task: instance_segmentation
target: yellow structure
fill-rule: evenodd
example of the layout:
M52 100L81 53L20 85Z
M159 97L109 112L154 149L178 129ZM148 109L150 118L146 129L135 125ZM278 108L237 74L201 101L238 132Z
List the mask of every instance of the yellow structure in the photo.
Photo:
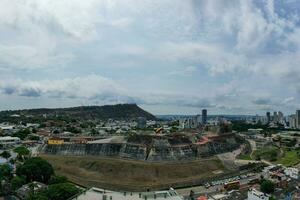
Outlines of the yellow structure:
M157 134L163 131L163 127L158 128L154 129L156 134Z
M64 140L62 139L56 138L52 138L48 140L48 144L54 144L55 145L64 144Z

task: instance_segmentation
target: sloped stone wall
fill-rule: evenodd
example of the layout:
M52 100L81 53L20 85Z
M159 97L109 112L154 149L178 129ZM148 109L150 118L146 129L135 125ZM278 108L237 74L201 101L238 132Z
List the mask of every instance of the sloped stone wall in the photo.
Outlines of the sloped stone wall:
M71 144L51 145L47 145L42 149L42 153L48 154L67 155L76 155L81 156L85 155L102 156L114 156L122 158L127 158L136 160L153 161L170 161L191 160L204 157L212 156L221 153L232 151L240 147L241 141L233 135L229 137L225 137L217 138L205 144L199 145L190 144L178 145L178 143L175 145L171 145L168 139L161 138L161 139L154 138L151 143L149 142L141 144L131 143L122 143L118 144L116 143L94 144Z

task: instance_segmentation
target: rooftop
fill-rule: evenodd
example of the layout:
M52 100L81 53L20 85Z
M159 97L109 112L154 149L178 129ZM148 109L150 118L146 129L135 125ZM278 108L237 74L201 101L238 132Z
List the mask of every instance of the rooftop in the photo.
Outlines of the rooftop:
M74 200L105 200L103 199L110 200L141 200L145 199L149 200L153 199L160 200L182 200L182 199L177 193L174 189L172 189L164 191L144 192L136 193L138 192L122 192L112 191L96 188L91 188L73 199Z

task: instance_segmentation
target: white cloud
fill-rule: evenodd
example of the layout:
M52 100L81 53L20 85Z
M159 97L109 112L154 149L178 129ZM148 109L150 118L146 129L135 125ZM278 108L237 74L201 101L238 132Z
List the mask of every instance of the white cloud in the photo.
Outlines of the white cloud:
M236 109L245 107L253 109L263 103L262 98L272 98L271 106L283 106L282 102L296 104L300 93L300 52L299 3L295 1L280 1L266 0L262 1L242 0L223 1L217 0L184 1L180 0L147 0L143 1L129 0L91 0L87 1L77 0L0 0L0 70L10 69L9 73L1 73L3 93L19 96L39 96L94 99L109 96L105 99L120 99L124 101L139 101L149 104L153 102L164 104L201 105L205 99L219 109ZM61 73L62 80L56 80L53 74L44 81L24 81L25 75L29 79L38 77L39 73L44 74L52 68ZM153 91L159 91L153 97L136 92L133 86L138 84L140 88L152 86L149 76L157 77ZM189 76L190 80L184 83L172 79L172 86L168 86L169 81L159 77L166 74L166 68L170 75L178 75ZM116 78L127 79L132 88L125 89L127 82L123 81L122 87L113 80L102 77L84 76L92 72L103 74ZM185 100L179 96L185 86L191 94L186 94L190 99ZM191 76L198 70L206 75L202 77ZM11 77L20 81L5 81L5 77ZM170 90L176 94L165 94L162 90ZM79 77L72 80L64 77L71 75ZM290 96L295 98L291 103L285 98ZM199 92L199 97L190 91ZM117 71L113 66L120 66ZM138 77L148 77L142 80ZM89 86L87 82L94 83Z
M190 76L194 75L197 71L197 67L193 66L186 66L188 67L184 67L183 69L176 70L169 73L169 75L173 75L186 76Z
M21 80L2 80L0 83L0 93L7 96L16 96L32 98L43 98L66 99L83 100L90 103L104 104L125 103L135 103L147 105L172 105L190 107L214 107L208 100L196 95L190 95L182 96L181 94L163 93L134 93L127 88L125 88L113 80L97 75L90 75L83 77L77 77L72 79L54 80L29 81Z
M101 98L110 98L122 96L124 92L121 86L116 83L112 80L101 76L95 75L90 75L85 77L77 77L72 79L54 80L28 81L20 80L16 80L2 81L0 86L2 93L12 95L24 96L31 97L35 97L44 96L56 98L82 98L86 99Z

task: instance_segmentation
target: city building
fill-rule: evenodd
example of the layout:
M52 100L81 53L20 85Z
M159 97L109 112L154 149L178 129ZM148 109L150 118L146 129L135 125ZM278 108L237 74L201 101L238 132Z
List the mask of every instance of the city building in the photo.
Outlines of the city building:
M171 189L164 191L141 192L123 192L111 191L93 187L87 190L80 194L76 197L73 198L73 200L97 200L95 199L104 200L155 200L153 199L160 200L183 200L183 198L179 196L175 190L171 188Z
M297 127L296 116L294 113L294 115L290 115L288 118L289 126L289 128L294 129L298 128Z
M11 134L16 131L16 129L14 125L11 125L6 123L2 123L1 125L0 123L0 133L9 134Z
M274 110L273 117L273 121L274 123L278 123L278 113L275 111Z
M7 136L3 137L0 137L0 145L3 145L4 147L8 146L12 146L18 144L20 144L21 141L20 138L16 137Z
M193 116L195 117L191 117L183 118L179 119L179 127L182 129L190 129L197 128L199 124L198 123L197 116Z
M300 127L300 110L297 110L296 113L296 128L299 129Z
M280 110L278 113L278 121L280 124L284 124L285 119L284 121L284 115Z
M206 124L207 122L207 111L208 110L204 109L202 111L202 124Z
M54 145L52 144L56 145L60 144L64 144L64 139L58 138L49 138L48 140L48 144L51 144Z
M270 196L253 188L248 191L248 196L247 200L269 200Z
M270 123L271 121L271 116L270 112L267 112L266 115L267 119L267 123Z
M197 121L198 126L199 125L202 124L202 119L204 118L200 115L196 115Z

